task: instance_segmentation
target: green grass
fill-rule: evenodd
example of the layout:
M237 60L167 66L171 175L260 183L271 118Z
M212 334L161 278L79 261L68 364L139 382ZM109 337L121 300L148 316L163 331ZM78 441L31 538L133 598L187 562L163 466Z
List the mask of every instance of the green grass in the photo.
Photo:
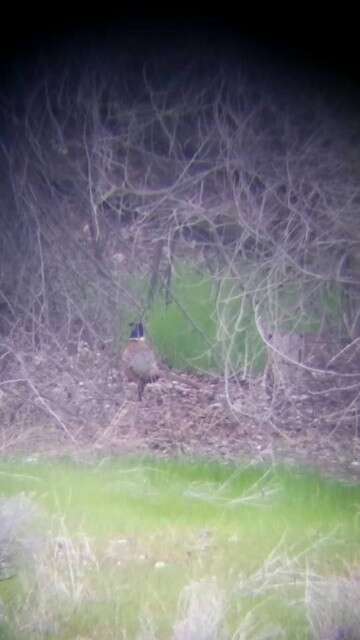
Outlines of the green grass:
M149 326L156 345L163 358L172 366L183 369L192 369L217 370L219 365L216 354L216 322L214 293L210 275L206 276L197 272L195 269L180 267L177 272L172 285L174 300L166 306L159 296L151 311L149 319Z
M190 267L179 265L173 283L174 300L166 306L159 297L149 315L149 325L152 336L161 356L172 366L180 369L211 371L221 373L226 369L230 374L247 369L254 371L261 371L265 363L264 349L255 325L254 316L249 302L239 290L239 282L229 278L224 280L219 288L210 274L203 274Z
M268 325L281 332L288 333L316 333L327 331L339 333L343 324L343 315L346 304L346 293L343 288L335 282L327 281L309 282L297 278L293 281L289 281L285 284L275 280L268 283L267 298L263 305Z
M208 624L212 614L225 621L227 630L222 637L219 625L214 636L209 632L207 638L230 637L243 625L243 638L256 638L272 627L282 627L286 638L310 638L303 601L309 574L325 581L331 576L340 576L360 564L360 488L325 479L313 472L281 467L266 468L182 461L157 462L149 459L115 459L91 466L80 466L70 461L54 462L3 461L0 466L0 493L3 498L25 493L47 514L42 524L46 537L45 551L30 572L20 571L17 578L0 582L0 596L8 618L17 630L17 638L73 638L77 636L111 638L201 638L190 634L191 616L198 616L197 625ZM173 635L177 623L178 636Z
M265 285L258 282L245 262L241 271L243 278L223 275L219 280L193 267L179 263L172 283L173 301L165 306L162 296L158 296L149 314L149 325L153 339L162 357L172 366L182 369L212 371L230 375L240 373L251 374L263 371L266 361L266 352L256 326L252 301L252 295L259 285L259 297ZM339 331L344 305L344 296L341 288L331 283L319 283L316 287L308 288L301 279L281 285L269 281L268 298L264 303L264 311L269 326L278 331L304 333L317 333L323 328Z
M301 280L289 281L285 283L268 281L260 280L261 274L256 274L245 261L240 270L242 277L226 275L216 278L212 274L200 271L194 265L178 262L171 284L172 298L169 304L165 304L163 291L158 291L152 306L148 311L145 321L159 354L170 366L181 369L245 376L263 372L266 362L266 350L256 327L252 298L256 290L258 296L265 296L263 311L268 327L281 332L318 333L321 328L339 332L344 304L344 295L341 289L332 283L320 283L310 288ZM128 322L140 320L125 308L122 312L122 324L115 333L117 337L115 342L118 347L128 338ZM135 298L146 300L147 281L133 276L126 284Z

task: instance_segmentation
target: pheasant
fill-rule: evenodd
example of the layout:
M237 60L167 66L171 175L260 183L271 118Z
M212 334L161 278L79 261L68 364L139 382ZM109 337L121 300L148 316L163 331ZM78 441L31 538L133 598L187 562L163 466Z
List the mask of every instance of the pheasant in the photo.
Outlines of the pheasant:
M133 382L137 383L138 397L138 401L142 400L143 395L146 384L154 382L159 378L160 372L156 360L154 352L145 340L144 333L144 328L142 322L134 324L127 345L124 350L122 356L122 362L125 374L129 382Z

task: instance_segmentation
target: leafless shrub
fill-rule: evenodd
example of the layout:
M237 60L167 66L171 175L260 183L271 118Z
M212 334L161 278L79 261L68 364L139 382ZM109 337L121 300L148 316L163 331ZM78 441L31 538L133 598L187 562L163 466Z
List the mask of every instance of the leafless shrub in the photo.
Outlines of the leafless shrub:
M340 576L314 577L307 582L306 599L307 614L315 640L358 640L360 636L360 614L359 610L360 580L358 575L350 575L348 576Z
M191 583L184 588L179 599L179 609L173 635L174 640L218 640L224 636L225 595L218 585L215 578L210 580L205 580Z
M226 75L220 68L209 75L197 72L196 65L183 65L174 78L165 63L166 91L159 81L159 68L149 63L133 77L126 74L126 58L118 63L125 70L114 78L105 65L83 74L80 69L39 72L37 82L27 85L23 96L17 96L17 109L7 101L7 134L2 145L2 171L5 176L0 194L2 223L0 290L0 329L4 339L1 353L2 377L8 388L21 374L8 375L9 353L45 354L71 374L71 358L82 358L83 345L91 352L101 352L111 370L111 360L125 335L129 316L145 314L159 289L168 303L178 304L170 287L178 260L192 261L210 274L217 292L218 343L208 346L221 352L225 381L256 377L256 354L247 345L254 338L243 327L254 316L260 347L266 348L275 396L283 393L296 411L302 403L293 396L306 397L318 416L336 428L343 423L357 425L359 398L359 296L358 165L353 141L358 133L358 122L313 94L294 98L289 91L285 99L244 71ZM65 431L69 423L31 377L44 411ZM234 396L227 385L227 400L236 415ZM244 357L237 357L238 344L245 341ZM263 419L254 400L251 415Z
M72 617L75 611L88 601L92 594L90 586L89 574L92 570L99 571L98 562L90 540L84 535L70 536L64 522L54 522L31 575L24 583L24 596L13 616L17 629L31 637L41 638L58 633L60 628Z
M44 541L43 535L39 529L39 524L41 515L38 507L31 499L24 495L17 495L12 497L0 499L0 581L12 578L18 574L29 570L33 571Z

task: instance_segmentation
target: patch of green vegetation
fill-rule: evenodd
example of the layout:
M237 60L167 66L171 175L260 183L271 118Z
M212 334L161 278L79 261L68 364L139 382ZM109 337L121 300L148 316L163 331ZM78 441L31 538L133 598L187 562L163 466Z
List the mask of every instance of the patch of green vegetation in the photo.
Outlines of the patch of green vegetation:
M173 367L185 369L218 370L218 364L216 354L216 327L215 304L213 285L210 276L206 276L191 268L180 267L177 271L173 283L173 301L166 305L160 297L152 308L149 319L150 330L161 356Z
M0 640L16 640L16 637L11 630L8 624L0 622Z
M325 329L338 329L341 320L344 303L342 288L337 283L327 282L321 282L314 287L313 281L310 287L300 280L274 289L271 295L270 314L278 330L285 332L310 333L317 333L321 327Z
M217 316L218 320L217 333L221 354L222 369L229 375L241 372L245 374L262 372L266 363L266 352L261 338L256 327L255 318L251 296L246 293L246 272L244 266L244 283L239 282L239 278L223 278L220 283L217 294Z
M0 582L0 599L10 618L33 616L34 633L27 632L27 639L48 637L62 639L97 634L103 638L126 637L148 637L144 631L152 626L154 639L173 638L174 624L186 629L192 615L199 616L198 627L208 602L212 608L206 619L218 613L232 633L245 624L243 638L255 638L271 628L281 628L285 638L307 637L308 625L304 603L306 586L312 576L342 575L345 565L349 568L360 564L360 486L344 484L298 468L247 466L178 460L174 461L129 458L106 460L95 465L81 466L71 461L39 462L3 461L0 466L0 489L3 499L25 493L41 506L51 524L50 535L43 560L38 556L29 580L22 580L23 606L13 604L14 588L9 581Z
M254 316L249 300L239 292L239 281L224 280L219 287L210 274L206 276L190 267L180 266L177 270L173 285L173 301L166 306L163 301L158 300L151 311L149 319L150 330L161 356L173 367L222 373L234 374L244 370L261 371L265 363L264 349L255 325Z
M193 266L179 263L173 278L172 287L173 299L166 305L162 294L157 296L148 315L148 328L160 355L170 366L181 369L238 375L256 374L263 371L266 363L266 351L256 326L251 293L247 289L256 289L257 285L253 277L250 284L251 275L244 264L242 283L238 277L225 276L219 280L198 270ZM342 289L332 283L321 283L307 291L306 284L300 281L287 283L282 286L269 287L268 300L265 306L268 310L268 324L283 332L316 333L322 328L333 330L339 326L343 305ZM144 297L145 280L129 282L134 295ZM120 342L127 338L128 325L125 321L125 334L121 336Z

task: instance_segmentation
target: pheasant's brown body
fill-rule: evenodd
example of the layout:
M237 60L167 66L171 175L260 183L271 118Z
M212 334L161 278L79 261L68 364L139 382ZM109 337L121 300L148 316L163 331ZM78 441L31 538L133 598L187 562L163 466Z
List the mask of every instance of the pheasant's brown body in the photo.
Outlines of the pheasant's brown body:
M137 383L138 389L138 397L141 401L145 386L149 383L154 382L159 378L159 370L154 353L143 337L138 338L131 338L128 343L122 355L122 360L124 371L128 381Z

